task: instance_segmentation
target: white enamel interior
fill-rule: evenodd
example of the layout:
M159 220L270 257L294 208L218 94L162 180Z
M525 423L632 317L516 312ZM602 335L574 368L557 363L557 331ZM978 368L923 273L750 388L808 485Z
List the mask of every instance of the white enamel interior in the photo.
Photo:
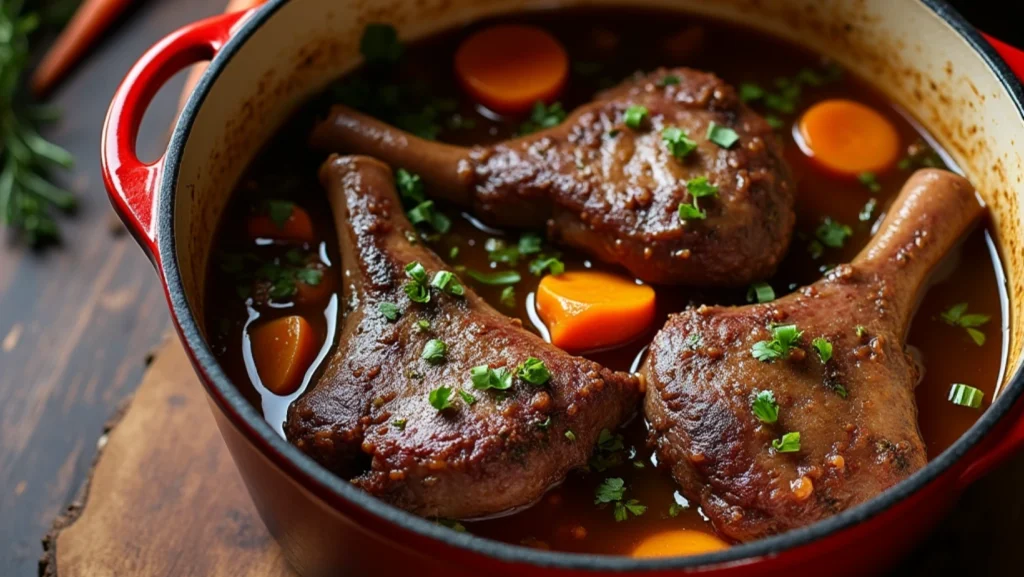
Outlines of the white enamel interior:
M403 39L413 39L484 16L508 11L550 9L577 4L618 4L659 6L667 9L698 12L772 32L830 57L872 82L922 123L963 169L991 207L1000 233L1009 286L1012 324L1008 370L1020 363L1022 286L1021 211L1018 200L1024 169L1016 142L1024 142L1024 124L1008 93L980 55L927 6L915 0L715 0L649 0L641 2L546 0L384 0L380 1L292 0L281 7L226 64L200 107L184 148L177 180L175 214L177 256L187 297L198 319L203 319L202 299L208 253L217 223L237 179L257 150L300 103L336 77L357 65L359 35L367 22L388 22L397 26Z

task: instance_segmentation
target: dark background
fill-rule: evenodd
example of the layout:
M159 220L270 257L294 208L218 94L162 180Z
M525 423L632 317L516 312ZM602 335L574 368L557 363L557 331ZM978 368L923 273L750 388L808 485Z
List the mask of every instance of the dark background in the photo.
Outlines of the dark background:
M115 88L135 60L156 40L183 24L220 11L227 0L139 0L52 98L66 114L46 135L75 154L78 163L64 183L78 193L83 204L77 217L63 222L65 246L38 254L7 242L0 243L0 577L35 575L41 536L80 487L94 455L104 421L140 381L147 352L157 344L170 326L163 294L147 260L129 236L115 233L119 228L108 205L99 172L99 134L104 115ZM1024 458L1019 458L968 490L945 525L895 573L996 575L1019 574L1024 518ZM1012 44L1024 47L1024 26L1004 8L1021 2L952 1L972 24ZM183 80L181 74L158 94L147 114L140 138L140 155L152 160L164 146Z

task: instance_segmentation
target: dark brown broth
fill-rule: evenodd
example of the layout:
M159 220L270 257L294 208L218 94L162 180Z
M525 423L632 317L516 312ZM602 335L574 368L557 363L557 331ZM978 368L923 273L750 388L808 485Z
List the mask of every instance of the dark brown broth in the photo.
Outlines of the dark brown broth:
M575 10L537 13L500 19L541 25L560 39L583 74L574 73L562 100L567 110L589 99L594 92L638 70L684 65L713 71L731 83L756 82L769 87L775 78L792 77L803 68L821 70L822 62L811 53L756 32L675 14L611 10ZM945 399L952 382L967 383L984 391L987 407L997 384L1003 356L1003 282L988 223L974 232L944 263L913 321L908 343L919 352L926 371L917 391L921 428L932 458L945 449L976 421L981 412L953 405ZM502 540L568 551L627 555L643 537L661 529L686 528L712 532L695 505L673 518L668 513L673 502L684 502L667 472L657 471L645 446L644 420L638 417L623 432L633 457L622 466L600 473L575 473L537 505L508 517L465 523L469 532ZM872 228L910 172L896 167L877 176L882 189L875 195L857 181L833 176L806 159L787 129L780 132L786 143L786 155L798 183L798 231L786 260L770 282L779 296L818 279L828 266L850 260L870 237ZM305 138L314 118L322 115L332 98L329 94L305 107L275 138L250 168L223 219L214 252L253 252L261 258L281 257L284 248L253 246L245 231L246 216L263 198L288 198L311 213L326 260L334 263L324 281L340 286L334 226L315 173L323 156L306 150ZM250 307L236 294L234 280L220 270L214 257L208 290L208 333L224 369L256 406L262 406L275 429L290 400L259 393L251 382L243 356L244 328L252 314L264 319L289 314L306 315L322 337L332 330L324 304L278 308ZM443 129L438 139L461 144L490 142L513 135L521 119L494 119L483 115L457 91L450 64L457 43L488 21L424 40L407 49L395 77L417 87L420 93L458 99L457 113L476 122L475 128ZM700 291L669 287L657 289L659 319L649 334L627 346L589 356L613 369L629 370L665 316L697 302L744 304L744 291ZM865 102L888 117L898 129L904 147L926 136L869 85L847 75L837 81L805 90L796 114L782 116L790 126L801 110L822 99L841 97ZM460 252L451 264L484 271L491 266L483 243L494 235L515 242L519 233L486 234L464 217L432 247L445 259L454 245ZM646 514L616 524L611 509L593 505L594 488L607 477L623 477L628 487L627 498L635 498L648 507ZM498 308L523 319L526 327L533 327L527 307L539 279L528 272L525 260L517 266L522 274L514 310L499 305L500 287L480 286L462 278ZM942 324L938 314L959 302L968 302L970 312L990 315L984 347L972 343L963 329ZM819 259L812 258L807 246L825 215L852 226L854 233L842 250L826 249ZM681 33L699 48L678 55L663 48L667 39ZM611 268L569 251L563 251L568 271L585 267ZM857 215L873 195L879 205L870 222L861 222ZM586 70L588 62L600 62L600 71ZM305 247L310 253L320 250L319 243Z

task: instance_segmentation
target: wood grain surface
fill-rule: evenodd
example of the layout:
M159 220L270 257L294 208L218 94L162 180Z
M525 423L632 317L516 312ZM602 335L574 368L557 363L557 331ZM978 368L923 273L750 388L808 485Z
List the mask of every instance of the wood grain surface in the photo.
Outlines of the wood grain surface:
M77 218L64 222L64 247L39 254L6 242L0 243L0 577L36 574L40 538L81 487L93 461L104 422L138 385L150 350L159 343L168 326L167 308L155 274L131 237L122 233L108 206L98 168L100 127L113 91L133 62L156 40L181 25L222 10L224 0L146 0L122 18L51 100L65 110L65 118L45 134L77 155L77 164L65 183L80 194L83 206ZM191 471L223 474L214 486L179 484L180 496L155 490L137 504L135 523L165 525L148 533L178 547L194 542L167 540L169 534L200 536L261 561L238 560L230 573L196 572L200 569L225 568L218 552L201 553L202 566L190 563L204 543L191 550L169 549L149 557L150 542L124 554L123 563L105 569L95 562L84 575L284 575L275 547L258 522L217 437L197 435L184 443L201 461ZM1019 575L1024 556L1018 541L1024 529L1024 455L1012 461L970 489L935 535L893 574L934 575L957 571L972 575ZM204 401L188 400L200 390L173 342L153 369L165 375L157 380L182 386L181 398L140 389L138 406L162 421L165 432L196 434L201 418L213 425ZM184 78L182 73L157 95L143 124L139 147L142 158L155 158L163 148ZM1019 45L1024 44L1024 32L1001 14L999 3L956 1L980 27ZM138 458L147 456L138 446L115 455ZM223 509L204 510L217 504L217 487L224 491ZM140 529L120 524L121 538ZM108 487L116 486L117 475L110 475ZM91 522L107 518L98 512ZM79 551L83 564L91 557Z

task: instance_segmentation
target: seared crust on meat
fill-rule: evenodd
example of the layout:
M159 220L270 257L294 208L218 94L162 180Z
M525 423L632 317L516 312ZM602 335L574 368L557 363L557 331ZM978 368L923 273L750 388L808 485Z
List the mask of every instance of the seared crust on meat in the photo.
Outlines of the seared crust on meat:
M420 262L430 277L448 267L426 247L408 240L416 235L398 203L389 167L368 157L331 157L321 168L321 180L328 191L342 247L346 316L338 345L317 384L290 408L285 428L288 439L325 466L374 495L413 512L430 517L471 518L497 514L531 504L572 469L585 464L602 428L614 428L633 415L642 391L638 377L611 371L593 362L562 352L521 327L521 322L496 312L466 286L464 298L433 290L429 304L411 302L403 291L406 264ZM508 391L475 391L470 382L470 368L481 365L513 371L530 356L543 360L551 374L550 382L538 387L515 377ZM433 365L420 357L430 339L440 339L448 345L446 361ZM441 386L452 387L453 408L438 412L427 399L431 390ZM378 308L381 303L396 303L402 316L389 322ZM470 405L454 391L471 393L477 401ZM419 320L429 321L430 329L419 329Z

